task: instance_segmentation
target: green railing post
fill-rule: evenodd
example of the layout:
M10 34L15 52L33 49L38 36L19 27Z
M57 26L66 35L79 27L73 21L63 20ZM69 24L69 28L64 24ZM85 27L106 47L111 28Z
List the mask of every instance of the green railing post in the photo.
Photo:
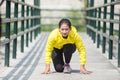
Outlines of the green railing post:
M92 17L91 16L91 10L87 10L89 11L86 11L86 16ZM91 20L87 19L86 18L86 23L87 25L85 26L90 25L91 25ZM91 31L88 27L87 29L87 33L90 37L91 35ZM90 4L91 6L90 0L86 0L89 2L87 2L89 7L91 7Z
M39 9L34 9L34 16L36 16L40 15L40 13L39 11L38 13ZM39 28L38 28L34 30L34 40L36 38L39 31L38 32ZM39 7L40 3L39 0L34 0L34 5ZM37 18L35 19L34 20L34 26L38 25L40 23L38 21L40 20Z
M97 48L101 47L100 46L100 34L97 34ZM101 23L100 22L102 21L98 21L98 25L97 30L100 31L101 27ZM101 18L101 8L99 8L98 11L98 18Z
M26 45L28 48L29 44L29 33L26 33ZM29 29L29 20L27 18L26 23L26 29ZM29 14L29 6L27 6L26 8L27 12L26 15L28 18Z
M41 9L39 9L39 13L37 13L41 16ZM41 31L41 25L39 28L39 34ZM41 18L39 20L39 26L41 23ZM39 1L39 7L40 5L40 0Z
M93 42L94 40L94 31L90 30L91 34L90 34L92 38ZM94 5L94 0L90 0L90 7L93 7ZM90 17L93 17L94 15L94 10L90 10ZM94 29L94 21L92 19L90 22L90 24Z
M36 26L37 22L36 17L34 20L34 26ZM36 10L37 11L38 10L34 9L34 13L33 13L35 17L37 14ZM36 30L38 29L35 29L34 32L34 40L36 37ZM37 0L34 0L34 5L37 6Z
M37 30L37 36L40 31L40 19L38 17L37 21L37 25L39 25L39 28ZM37 6L40 6L40 0L37 0ZM40 15L40 11L41 10L37 9L37 15Z
M113 51L113 40L109 39L109 59L112 59ZM114 5L111 5L110 8L110 18L111 20L114 19ZM109 36L113 36L113 23L110 22L110 25ZM112 3L114 0L111 0Z
M9 63L10 51L10 43L6 43L8 44L5 44L5 66L9 67ZM10 9L11 5L11 2L10 1L6 1L6 18L10 18L10 17L11 7ZM6 23L6 28L5 26L6 30L5 37L9 39L10 39L10 23Z
M118 67L120 67L120 9L119 11L119 32L118 45Z
M1 13L0 14L0 40L2 36L2 24Z
M16 58L17 45L17 38L13 40L13 58ZM18 3L13 4L15 5L14 10L14 17L17 18L18 16ZM18 22L16 22L18 21L14 22L14 34L16 34L17 35L18 30L17 32L18 28Z
M40 25L41 24L41 18L39 18L38 23ZM41 26L39 28L38 31L40 33L41 32ZM40 9L38 15L40 15L41 16L41 10ZM40 4L40 3L39 3ZM40 6L40 5L39 6Z
M90 30L90 36L93 41L92 32L93 34L93 32L90 28L89 32ZM92 17L92 14L93 10L90 10L89 13L90 13L90 17ZM93 23L91 19L90 22L91 23L89 23L91 27L93 27L92 24Z
M90 25L91 20L87 19L86 18L86 23L87 25L85 26ZM91 31L89 30L91 29L87 28L87 34L90 36ZM90 11L88 11L90 10L86 11L86 16L90 16ZM90 7L90 3L89 0L87 0L88 7Z
M21 52L24 52L24 35L22 35L21 38ZM24 20L22 20L21 23L21 31L25 32L24 31ZM22 5L21 10L22 8L21 13L21 17L24 17L24 5ZM24 0L21 1L24 2Z
M86 27L86 32L89 36L89 29ZM87 18L86 21L86 26L89 24L89 20ZM86 16L88 16L88 11L86 11Z
M89 32L89 28L88 30L87 25L89 25L89 19L85 19L86 21L86 32L90 37ZM86 6L87 4L86 8L90 7L89 6L89 0L86 0ZM86 16L89 16L89 12L88 14L89 11L86 11Z
M31 31L30 34L30 42L32 42L32 32L34 31ZM33 19L29 20L31 21L31 25L30 23L31 29L33 26ZM33 16L33 8L31 8L31 16Z
M90 0L90 7L93 7L94 5L94 0Z
M102 53L105 53L106 49L106 37L103 36L103 40L102 49ZM103 20L104 19L106 19L107 9L106 5L104 8ZM106 22L103 22L103 33L107 34L106 33ZM104 0L104 4L108 3L107 2L107 0Z
M93 41L95 44L96 40L96 32L93 32ZM95 21L94 19L93 24L94 29L96 29L96 19ZM97 12L96 8L94 11L94 15L92 16L96 17L97 13Z
M86 19L86 26L89 25L90 25L90 20L88 19ZM90 37L90 30L91 29L87 28L87 33ZM86 16L89 16L90 14L88 10L86 13Z

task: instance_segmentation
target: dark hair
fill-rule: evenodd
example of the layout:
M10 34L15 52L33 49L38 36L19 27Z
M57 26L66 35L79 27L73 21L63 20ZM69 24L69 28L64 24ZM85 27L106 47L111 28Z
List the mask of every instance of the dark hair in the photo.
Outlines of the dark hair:
M69 20L65 18L64 18L60 20L59 25L59 29L63 23L67 24L69 27L70 28L71 28L71 24L70 20Z

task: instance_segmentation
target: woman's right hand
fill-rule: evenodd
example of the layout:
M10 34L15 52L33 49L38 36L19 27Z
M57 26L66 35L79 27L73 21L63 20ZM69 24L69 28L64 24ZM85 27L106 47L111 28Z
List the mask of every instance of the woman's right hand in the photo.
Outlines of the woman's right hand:
M45 70L41 73L43 74L49 74L50 72L50 64L46 64Z

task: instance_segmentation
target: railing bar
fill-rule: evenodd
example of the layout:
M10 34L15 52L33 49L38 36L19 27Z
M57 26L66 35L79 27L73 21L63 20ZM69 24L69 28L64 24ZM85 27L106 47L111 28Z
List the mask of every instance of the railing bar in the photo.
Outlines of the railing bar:
M39 25L35 25L37 26L24 30L26 31L22 31L17 34L15 34L11 35L10 39L6 38L2 40L0 40L0 46L3 45L4 45L17 38L18 37L23 35L36 29L39 28Z
M120 1L114 1L116 2L111 2L103 5L101 6L102 5L99 6L87 8L86 10L91 10L99 8L106 7L112 5L120 4Z
M112 19L114 20L106 19L96 18L90 17L86 17L86 19L94 20L106 22L117 23L119 23L119 20Z
M64 18L62 17L46 17L36 16L32 16L30 17L24 17L12 18L9 19L9 18L2 19L2 24L12 22L25 20L31 19L35 19L36 18L37 19L42 18L46 19L44 18L52 18L50 19L59 18ZM85 18L77 17L68 17L66 18L75 19L83 19Z
M24 17L12 18L8 18L2 19L2 24L5 23L13 22L18 21L26 20L31 19L40 18L40 16L33 16L31 17Z
M41 11L80 11L84 12L86 10L76 9L41 9Z
M17 0L6 0L9 1L20 4L26 6L32 7L33 8L40 9L40 7L33 5L28 4Z
M89 25L85 26L90 29L98 34L99 34L107 38L108 39L118 42L118 38L114 37L115 36L110 36L100 31L98 31Z

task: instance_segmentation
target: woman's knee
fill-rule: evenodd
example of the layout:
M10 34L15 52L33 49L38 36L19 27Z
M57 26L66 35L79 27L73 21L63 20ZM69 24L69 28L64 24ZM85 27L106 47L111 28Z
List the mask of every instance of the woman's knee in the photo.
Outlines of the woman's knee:
M55 70L58 72L63 72L63 68L64 70L63 65L59 64L55 66Z

